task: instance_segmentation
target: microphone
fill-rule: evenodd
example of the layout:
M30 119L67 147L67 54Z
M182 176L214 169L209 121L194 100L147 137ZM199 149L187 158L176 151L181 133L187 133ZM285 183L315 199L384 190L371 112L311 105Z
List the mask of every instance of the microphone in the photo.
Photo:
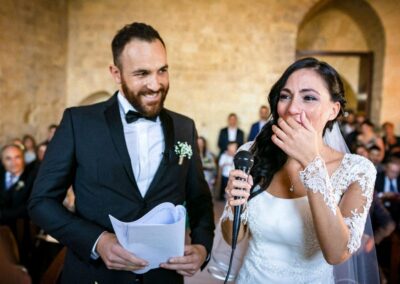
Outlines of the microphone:
M234 159L234 163L235 169L240 170L246 173L248 175L254 163L254 159L252 155L249 151L243 150L240 151L235 154ZM236 247L239 232L240 226L240 216L242 212L242 209L243 205L239 205L234 207L234 217L233 221L232 240L232 249L234 250ZM238 178L236 179L241 180L245 181L246 180L242 178ZM235 197L236 200L240 197Z
M240 226L240 216L242 212L242 205L234 206L234 214L233 223L232 238L231 249L232 247L227 273L225 279L224 284L226 284L230 278L230 273L232 266L233 259L234 253L236 247ZM254 159L252 155L249 151L243 150L236 153L234 157L234 163L235 169L240 170L249 175L250 170L254 163ZM239 180L246 180L241 178L236 178ZM235 197L236 200L240 197Z

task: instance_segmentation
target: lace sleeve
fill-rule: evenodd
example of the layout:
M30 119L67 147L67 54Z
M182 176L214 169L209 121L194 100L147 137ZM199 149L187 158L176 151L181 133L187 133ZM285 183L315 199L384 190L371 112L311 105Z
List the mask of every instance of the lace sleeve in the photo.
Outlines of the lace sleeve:
M337 207L334 194L332 185L326 167L325 163L321 157L317 156L304 170L300 172L300 178L306 189L310 190L314 193L319 193L323 196L325 204L326 204L335 216Z
M361 193L364 198L362 202L356 202L350 211L351 215L347 217L344 217L344 221L348 228L350 234L347 246L350 253L354 253L360 246L366 220L372 200L375 180L376 176L376 171L371 162L364 158L354 155L347 173L343 177L343 179L348 181L346 191L350 186L355 184L361 189ZM333 187L326 168L325 162L318 155L300 174L300 179L307 189L315 193L320 193L323 197L326 204L331 210L334 215L336 215L337 205Z
M357 157L357 161L352 166L351 181L350 179L351 184L356 184L361 189L361 193L363 197L363 202L354 205L350 216L344 218L344 223L349 227L350 236L347 247L348 247L350 253L356 252L361 245L361 242L364 231L365 224L372 201L373 197L374 186L376 177L376 170L371 162L361 157Z
M224 210L220 219L222 222L228 219L228 220L233 221L234 217L231 207L228 203L228 201L227 200ZM245 225L247 223L248 217L247 203L243 203L245 204L242 207L242 211L240 217L241 222Z

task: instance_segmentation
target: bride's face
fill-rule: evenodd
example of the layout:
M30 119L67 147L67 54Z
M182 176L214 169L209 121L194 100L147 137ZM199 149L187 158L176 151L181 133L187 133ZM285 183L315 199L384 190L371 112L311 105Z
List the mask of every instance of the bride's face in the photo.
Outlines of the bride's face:
M277 108L278 116L286 120L291 117L299 123L301 124L301 114L303 110L307 117L317 132L322 133L327 121L335 119L340 109L340 103L332 101L328 90L326 84L320 75L311 69L300 69L291 74L280 93Z

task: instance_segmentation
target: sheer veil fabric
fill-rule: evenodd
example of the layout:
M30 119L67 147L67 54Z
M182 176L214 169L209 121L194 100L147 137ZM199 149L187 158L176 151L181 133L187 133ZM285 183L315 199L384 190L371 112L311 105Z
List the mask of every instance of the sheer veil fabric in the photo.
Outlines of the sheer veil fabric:
M368 215L360 248L346 261L339 265L335 265L333 270L334 272L335 283L344 283L375 284L380 282L375 248L371 223L369 215ZM222 236L220 223L216 228L214 245L210 262L208 266L208 270L211 275L217 279L224 280L227 272L231 250L230 246L225 242ZM332 148L343 153L350 153L350 152L340 131L337 121L333 126L331 130L326 131L324 137L324 142ZM234 280L239 272L242 262L248 246L249 236L248 236L237 245L235 252L234 259L229 281ZM249 150L251 144L248 143L242 146L240 150Z
M350 259L341 264L334 266L334 271L335 283L348 283L371 284L380 283L378 266L371 222L370 215L368 215L360 248L354 253ZM340 152L346 153L350 153L350 152L340 131L338 123L336 121L331 130L327 130L324 136L324 142L332 148Z

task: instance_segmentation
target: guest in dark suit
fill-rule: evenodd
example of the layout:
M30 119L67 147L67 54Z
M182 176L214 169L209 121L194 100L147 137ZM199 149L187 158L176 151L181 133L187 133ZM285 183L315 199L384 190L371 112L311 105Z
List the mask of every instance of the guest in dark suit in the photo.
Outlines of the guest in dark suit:
M384 164L384 171L377 174L375 189L378 193L378 197L382 199L385 206L391 214L396 223L399 223L400 219L400 192L399 188L400 184L400 165L398 159L391 158Z
M33 184L34 177L29 170L25 167L23 150L17 145L10 144L3 147L1 153L2 168L0 166L0 225L5 225L9 226L15 236L18 243L22 261L26 264L30 248L29 243L29 223L27 211L27 206L28 200ZM16 225L18 221L19 226Z
M240 129L238 127L238 119L236 114L235 113L231 113L228 117L228 126L220 130L218 140L218 146L220 150L220 151L218 159L227 149L227 145L231 142L236 142L239 147L244 143L244 132Z
M267 121L269 114L269 108L266 106L264 105L260 107L259 114L259 121L258 121L253 124L252 124L249 135L247 141L253 141L264 126L267 122Z
M68 247L62 279L62 283L183 283L183 276L193 276L202 265L206 264L212 245L214 225L211 195L203 174L197 146L197 135L193 120L162 107L169 88L168 66L165 45L157 31L145 24L133 23L122 28L113 39L112 48L114 63L110 68L111 75L121 88L108 101L93 105L66 109L55 135L48 147L45 158L40 168L29 205L30 215L43 229ZM186 203L191 228L191 245L185 246L184 257L174 257L167 263L144 274L137 274L133 272L146 266L146 261L128 252L118 243L108 216L110 214L123 221L132 221L141 217L163 201L178 204ZM76 196L75 213L71 213L62 206L62 201L71 183ZM186 155L182 162L174 150L178 142L186 143L194 155Z

